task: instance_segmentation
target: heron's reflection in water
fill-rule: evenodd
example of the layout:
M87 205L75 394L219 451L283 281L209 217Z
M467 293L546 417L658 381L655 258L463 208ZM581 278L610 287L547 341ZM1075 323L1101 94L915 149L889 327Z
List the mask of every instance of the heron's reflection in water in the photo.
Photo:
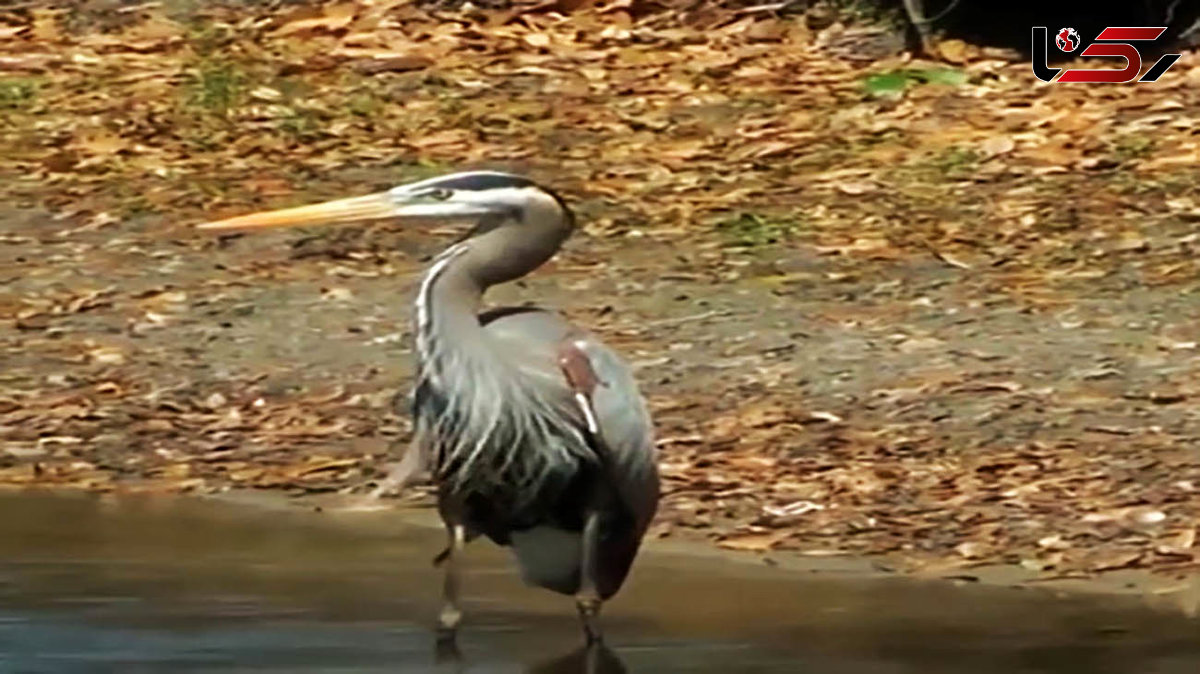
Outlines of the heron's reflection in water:
M591 645L585 645L568 654L533 665L527 670L529 674L625 674L627 670L618 655L602 643L595 643Z
M527 670L527 674L626 674L627 670L619 656L602 643L594 643L590 645L582 645L572 652L531 665ZM454 641L438 641L435 652L435 661L438 666L437 672L465 672L467 664Z

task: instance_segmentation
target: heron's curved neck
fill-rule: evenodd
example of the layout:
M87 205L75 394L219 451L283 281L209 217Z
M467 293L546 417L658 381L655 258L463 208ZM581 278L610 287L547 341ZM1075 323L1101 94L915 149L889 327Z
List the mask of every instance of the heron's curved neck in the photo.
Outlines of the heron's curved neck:
M418 354L424 359L428 358L436 345L445 345L472 339L482 330L477 317L486 287L475 281L463 259L470 251L466 244L458 244L439 255L423 277L416 301L416 323Z
M546 226L543 232L539 222L535 221L522 227L502 226L454 245L438 256L423 278L417 299L417 323L418 355L424 360L453 350L461 354L487 353L482 327L478 319L484 293L491 286L520 278L542 265L556 253L569 230ZM546 220L552 225L561 225L561 220Z

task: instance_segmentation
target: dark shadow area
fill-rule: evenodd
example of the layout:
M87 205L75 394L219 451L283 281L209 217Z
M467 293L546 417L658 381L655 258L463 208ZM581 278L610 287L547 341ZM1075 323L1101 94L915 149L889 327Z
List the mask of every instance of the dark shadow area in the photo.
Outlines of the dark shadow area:
M963 0L925 0L925 12L930 17L939 17L933 28L948 37L961 39L974 44L1015 49L1029 55L1032 26L1046 26L1052 40L1055 32L1065 27L1074 28L1082 38L1081 48L1086 47L1103 28L1110 26L1167 26L1168 30L1154 46L1138 44L1144 57L1179 45L1177 38L1200 19L1200 3L1189 0L1140 0L1114 1L1065 0L1060 2L1046 2L1042 0L1014 0L1007 2L971 2ZM1069 55L1051 46L1049 55L1051 62L1077 57L1078 50ZM894 8L902 7L902 2L888 0L888 6Z

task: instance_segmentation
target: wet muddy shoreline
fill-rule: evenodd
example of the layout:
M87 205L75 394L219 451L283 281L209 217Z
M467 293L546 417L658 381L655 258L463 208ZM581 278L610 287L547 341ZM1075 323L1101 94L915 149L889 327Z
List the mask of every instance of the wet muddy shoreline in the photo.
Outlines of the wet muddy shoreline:
M982 564L971 567L957 567L940 573L933 568L919 573L905 573L884 557L868 557L848 555L806 555L782 550L758 553L720 549L702 537L647 538L643 553L680 560L699 559L740 567L764 567L784 571L800 579L826 579L839 582L892 580L901 582L942 584L958 587L974 586L1012 589L1050 596L1109 596L1160 611L1194 617L1200 612L1200 575L1166 577L1145 571L1127 570L1079 577L1049 578L1018 565ZM275 492L233 491L220 494L164 497L220 507L233 506L241 508L292 513L329 526L376 532L404 526L440 531L442 525L430 503L410 500L406 503L360 495L328 495L293 498ZM495 547L482 540L475 547ZM137 499L162 497L133 496Z
M152 671L407 672L442 671L431 646L439 584L428 560L442 538L426 512L352 512L326 504L319 513L273 498L123 497L0 493L0 644L0 666L43 674L141 667ZM650 545L623 592L606 606L604 620L615 665L600 672L819 672L861 674L918 669L939 674L1130 674L1141 671L1186 674L1200 662L1193 620L1147 606L1137 598L1054 593L929 581L751 563L749 556L657 542ZM471 545L467 559L461 656L474 672L583 672L575 653L581 639L570 599L522 587L504 553L490 545Z

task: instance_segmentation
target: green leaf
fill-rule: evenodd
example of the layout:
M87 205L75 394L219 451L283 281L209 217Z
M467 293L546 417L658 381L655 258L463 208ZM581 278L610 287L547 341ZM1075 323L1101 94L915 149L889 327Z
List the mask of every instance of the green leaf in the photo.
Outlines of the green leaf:
M895 95L903 92L908 86L910 79L904 71L894 71L875 75L867 78L864 83L865 88L870 95L879 96Z
M864 87L870 95L883 97L899 95L912 84L938 84L952 86L958 86L967 82L968 78L966 74L960 71L952 69L904 69L881 73L867 77L864 81Z
M910 75L914 78L929 84L942 84L952 86L958 86L966 83L968 79L967 75L961 71L952 69L921 69L910 71Z

